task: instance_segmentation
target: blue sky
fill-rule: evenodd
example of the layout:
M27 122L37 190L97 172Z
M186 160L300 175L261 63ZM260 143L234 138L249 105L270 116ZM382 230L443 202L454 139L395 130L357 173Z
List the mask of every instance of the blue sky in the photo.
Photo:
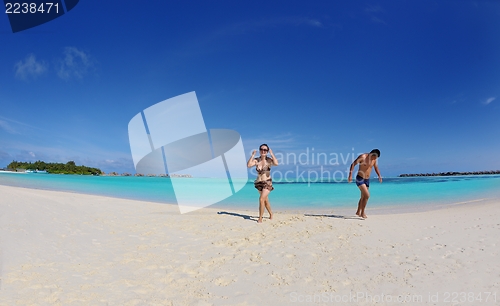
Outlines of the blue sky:
M418 172L500 170L500 141L500 1L273 1L201 1L197 2L165 1L108 3L104 1L81 0L75 8L63 16L40 26L13 34L6 14L0 15L0 168L13 160L63 162L70 160L107 171L134 172L128 139L127 124L134 115L157 102L192 91L196 92L207 128L233 129L240 133L247 153L265 141L278 154L309 152L344 155L369 151L375 147L381 150L380 169L384 176ZM345 169L346 165L323 165L335 169Z

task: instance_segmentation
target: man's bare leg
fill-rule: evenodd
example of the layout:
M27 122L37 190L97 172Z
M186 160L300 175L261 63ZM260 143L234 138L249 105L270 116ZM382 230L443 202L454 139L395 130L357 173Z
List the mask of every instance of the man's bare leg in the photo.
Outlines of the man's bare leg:
M358 205L361 206L357 209L359 210L359 215L357 212L357 215L363 218L367 218L366 213L365 215L365 210L368 200L370 196L369 191L366 185L364 184L361 185L357 187L361 190L361 197Z
M358 207L356 213L356 215L361 217L361 205L362 207L361 200L361 196L360 199L358 202Z
M368 200L370 196L369 189L369 187L366 187L367 193L368 193L366 197L366 200L363 205L362 210L362 216L363 218L367 218L366 214L365 213L365 209L367 205Z
M262 219L263 217L264 211L266 204L265 202L268 196L270 191L266 189L261 190L263 191L259 191L260 195L259 200L259 216L258 223L262 223Z

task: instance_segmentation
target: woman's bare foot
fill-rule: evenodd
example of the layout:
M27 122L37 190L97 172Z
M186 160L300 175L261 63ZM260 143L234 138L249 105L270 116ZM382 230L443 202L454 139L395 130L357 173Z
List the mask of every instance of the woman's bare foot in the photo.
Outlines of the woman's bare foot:
M367 218L367 215L365 214L364 213L361 217L365 219Z
M274 219L273 218L273 214L271 213L269 217L270 220Z
M258 223L262 223L262 218L259 218L258 221Z

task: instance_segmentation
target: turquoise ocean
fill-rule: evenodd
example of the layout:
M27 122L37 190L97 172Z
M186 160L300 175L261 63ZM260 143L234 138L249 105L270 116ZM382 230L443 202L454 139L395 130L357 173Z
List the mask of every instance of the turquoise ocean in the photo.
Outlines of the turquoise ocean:
M487 199L500 199L500 175L470 176L385 178L382 184L376 179L371 179L370 190L371 195L367 209L374 211L392 211L396 212L434 209L443 206ZM90 194L170 204L176 204L175 194L169 178L153 177L129 177L34 174L0 173L0 185ZM331 211L350 209L355 210L359 197L359 191L354 183L340 182L283 182L273 182L275 189L270 196L271 204L274 210ZM258 193L253 185L253 181L249 180L243 189L232 196L211 206L222 209L250 209L255 210L258 206ZM181 178L196 192L197 186L204 186L203 190L207 190L206 185L221 183L217 179L201 178Z

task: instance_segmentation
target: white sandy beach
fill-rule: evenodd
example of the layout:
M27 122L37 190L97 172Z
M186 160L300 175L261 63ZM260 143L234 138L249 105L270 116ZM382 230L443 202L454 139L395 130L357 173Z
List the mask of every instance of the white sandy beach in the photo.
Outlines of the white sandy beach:
M80 194L0 186L0 305L279 305L310 304L397 305L397 298L408 299L406 305L500 305L500 262L499 258L500 210L499 200L486 200L433 211L400 214L372 215L366 220L347 218L332 213L319 216L310 211L302 213L275 213L275 220L265 220L260 226L256 221L257 211L225 211L208 208L181 216L176 206Z

